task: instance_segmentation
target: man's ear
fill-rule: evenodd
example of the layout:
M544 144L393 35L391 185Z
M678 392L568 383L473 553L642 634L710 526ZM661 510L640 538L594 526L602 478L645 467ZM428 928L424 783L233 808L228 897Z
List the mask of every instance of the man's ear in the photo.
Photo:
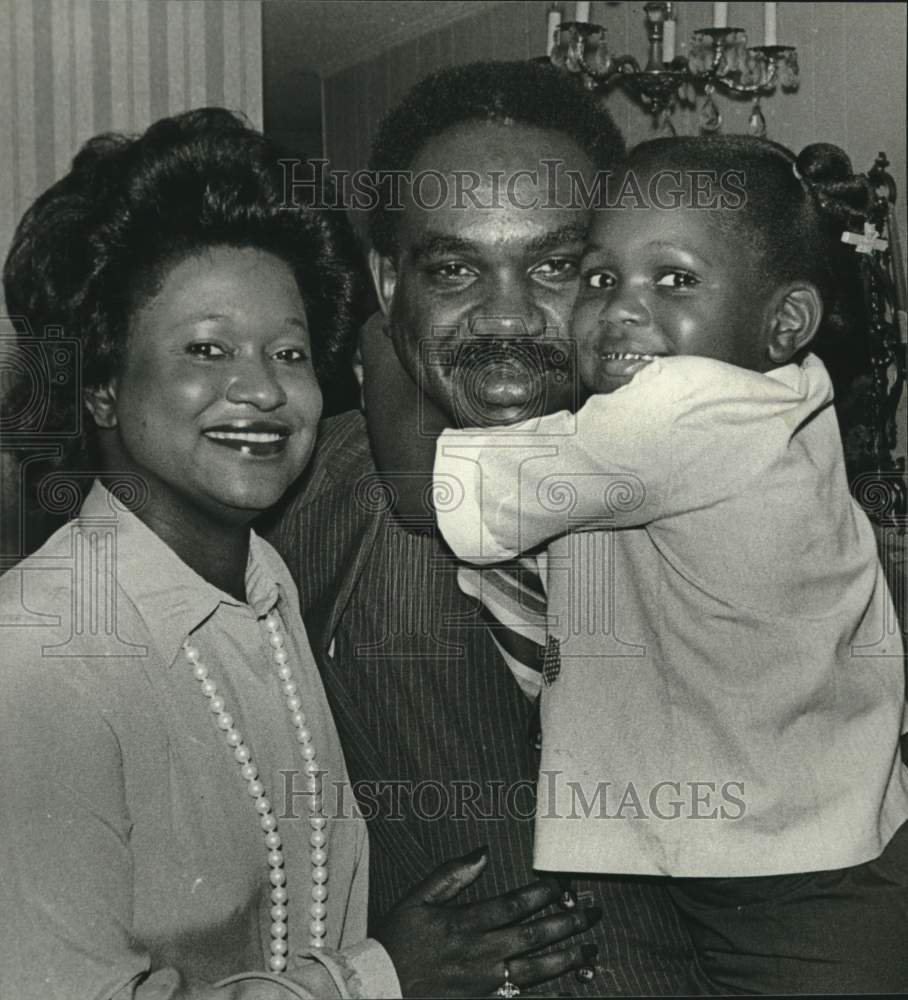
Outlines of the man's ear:
M363 384L363 365L361 348L359 342L354 351L351 363L352 371L361 391Z
M381 310L385 317L389 314L397 282L397 269L392 259L381 255L372 248L368 255L368 265Z
M96 425L103 429L114 429L117 425L117 391L116 382L112 381L106 385L83 390L83 402L92 415Z
M357 343L352 359L351 365L353 373L359 388L359 407L361 412L365 412L364 379L364 369L363 365L361 344Z
M822 298L814 285L804 281L781 288L775 297L768 320L769 324L767 347L769 358L775 365L786 364L800 351L811 342L818 330L823 314Z

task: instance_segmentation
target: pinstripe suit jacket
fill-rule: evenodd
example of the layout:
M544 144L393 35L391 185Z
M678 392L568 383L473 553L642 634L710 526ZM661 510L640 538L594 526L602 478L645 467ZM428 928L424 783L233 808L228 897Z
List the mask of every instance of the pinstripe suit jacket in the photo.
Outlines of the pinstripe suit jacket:
M531 881L534 779L538 763L527 739L531 708L477 616L477 605L457 588L455 561L436 534L407 532L389 514L370 451L364 418L354 411L323 421L315 455L303 484L268 534L292 571L299 588L302 610L343 744L351 779L369 826L371 846L371 918L374 922L437 864L487 843L490 863L477 883L464 893L463 900L496 895ZM587 936L599 943L598 975L588 988L568 976L547 988L576 995L610 993L672 994L686 991L690 948L662 884L656 880L601 878L576 883L581 904L603 906L604 920Z

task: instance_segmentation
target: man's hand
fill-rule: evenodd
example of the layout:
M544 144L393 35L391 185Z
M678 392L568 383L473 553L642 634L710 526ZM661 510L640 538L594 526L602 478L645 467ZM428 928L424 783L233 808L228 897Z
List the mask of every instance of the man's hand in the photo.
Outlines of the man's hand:
M390 912L374 936L386 949L393 962L405 997L473 997L491 994L505 981L505 969L511 981L522 988L544 982L590 963L597 950L594 944L571 944L545 955L529 954L563 941L595 924L602 916L599 908L560 913L544 917L534 916L558 899L561 890L555 881L540 881L490 900L460 905L453 903L456 896L479 877L488 859L484 849L440 866Z

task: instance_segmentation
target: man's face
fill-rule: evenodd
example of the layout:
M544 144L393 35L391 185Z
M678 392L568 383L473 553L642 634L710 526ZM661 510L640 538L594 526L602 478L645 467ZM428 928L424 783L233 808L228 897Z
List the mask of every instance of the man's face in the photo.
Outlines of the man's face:
M576 405L577 391L568 323L579 286L578 267L588 222L588 211L571 206L571 186L564 171L581 171L588 184L594 171L590 158L567 136L518 124L476 122L460 125L429 141L411 166L413 176L435 171L415 197L409 197L398 225L398 258L381 262L379 290L389 316L391 335L400 361L425 392L460 427L507 423ZM562 161L558 171L541 161Z

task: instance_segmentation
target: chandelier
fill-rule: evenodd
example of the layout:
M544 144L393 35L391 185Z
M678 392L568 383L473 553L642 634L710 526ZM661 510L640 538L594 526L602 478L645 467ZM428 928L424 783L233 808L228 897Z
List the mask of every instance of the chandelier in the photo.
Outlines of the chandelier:
M562 22L559 10L551 8L548 20L548 58L555 66L581 76L588 87L602 92L619 85L650 112L663 134L675 134L670 115L676 103L694 104L698 91L703 93L699 114L701 132L715 132L721 128L722 116L713 98L716 89L754 98L748 126L753 134L766 135L766 124L760 105L761 97L772 92L778 84L784 91L798 88L797 50L792 46L776 44L776 3L764 3L764 45L748 46L745 30L727 25L728 3L714 3L713 26L696 29L688 47L688 56L675 54L675 3L651 2L644 4L649 50L646 65L642 67L632 55L613 55L607 47L605 27L589 22L589 3L576 3L574 21Z

